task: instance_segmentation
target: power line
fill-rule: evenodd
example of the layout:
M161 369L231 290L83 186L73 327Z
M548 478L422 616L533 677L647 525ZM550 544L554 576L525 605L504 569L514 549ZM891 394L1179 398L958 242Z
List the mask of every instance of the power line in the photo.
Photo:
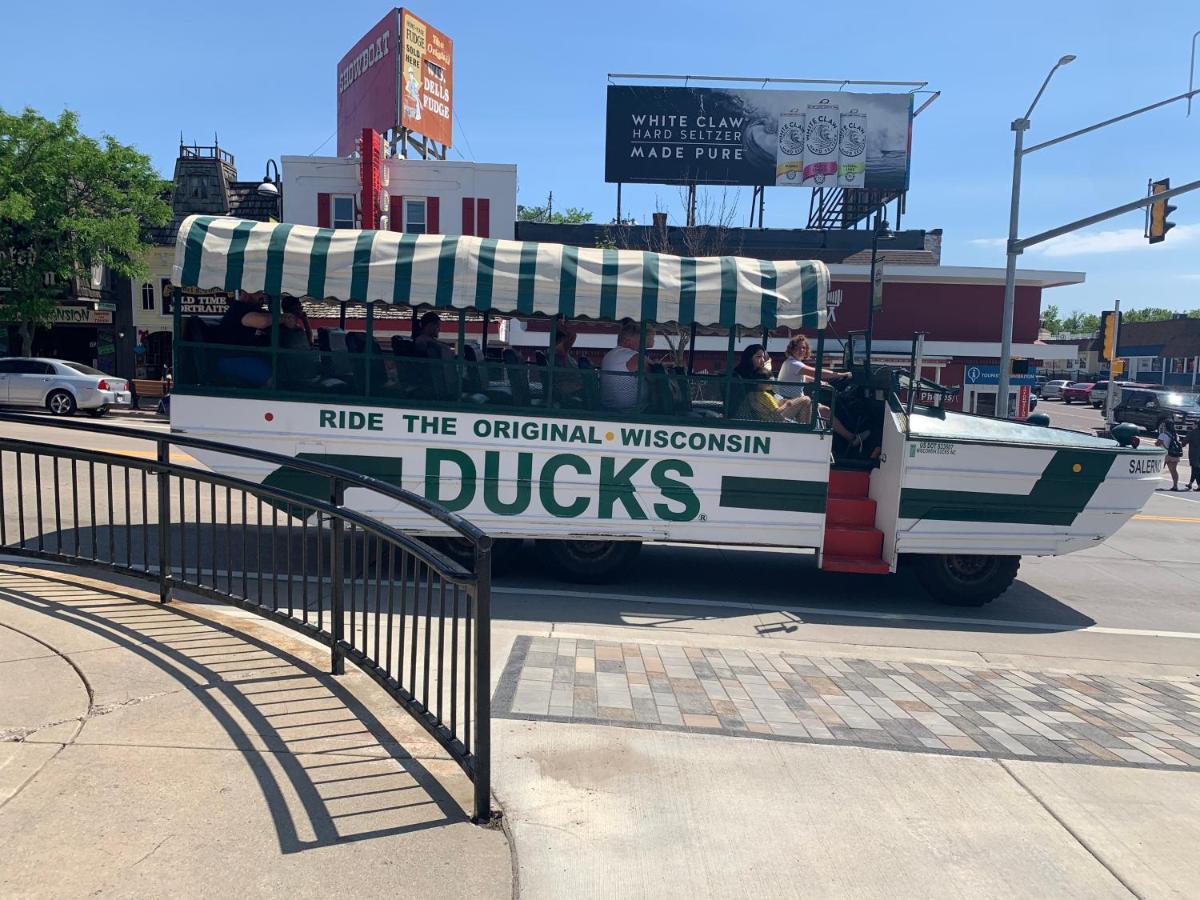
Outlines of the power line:
M465 142L472 161L476 161L473 149L462 125L460 117L459 117L456 109L453 114L459 130L462 135Z
M326 145L334 138L336 134L336 129L335 132L330 134L321 144L308 154L308 156L313 156Z

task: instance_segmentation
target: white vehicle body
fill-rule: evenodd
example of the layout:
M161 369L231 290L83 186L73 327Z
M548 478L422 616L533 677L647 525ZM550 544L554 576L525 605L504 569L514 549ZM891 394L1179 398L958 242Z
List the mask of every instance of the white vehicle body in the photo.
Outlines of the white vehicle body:
M74 362L39 357L0 357L0 405L48 408L57 414L69 414L75 410L100 411L115 407L128 407L131 402L131 392L127 381ZM64 396L70 396L70 402L65 401Z
M197 437L329 463L392 483L460 513L496 538L536 538L561 572L575 564L582 579L618 570L628 548L645 540L813 549L826 571L887 573L910 554L926 587L943 602L973 605L995 598L1014 579L1020 554L1057 555L1097 545L1139 511L1156 487L1165 451L1074 432L945 411L937 406L903 408L900 377L891 368L860 365L836 393L808 383L809 416L784 415L772 382L726 367L719 410L692 407L693 372L677 371L683 388L665 393L667 370L631 372L648 398L626 413L604 408L578 365L583 392L566 404L553 390L561 364L532 365L513 356L502 363L507 393L466 349L431 343L424 362L393 348L394 377L383 370L387 353L371 339L376 303L456 313L461 337L467 313L617 320L641 318L641 352L645 351L647 322L725 328L731 361L737 330L810 327L823 339L829 272L820 261L763 261L731 257L687 259L659 254L449 236L332 230L191 216L179 231L173 282L186 288L242 290L256 309L260 291L273 301L269 343L254 347L236 330L209 337L200 321L183 322L177 309L172 429ZM281 341L283 297L334 297L366 306L360 352L339 349L285 348ZM285 466L273 466L197 449L196 455L215 470L310 496L329 497L330 484ZM344 503L420 535L433 526L398 503L351 488ZM832 421L841 410L866 430L835 453ZM813 395L834 405L832 416L811 416ZM296 355L308 364L298 379L280 362ZM264 327L235 321L261 339ZM1053 397L1066 381L1048 382ZM920 382L921 393L941 387Z
M1043 400L1050 399L1061 399L1062 395L1062 391L1070 382L1066 380L1053 380L1045 383L1042 388L1040 395Z

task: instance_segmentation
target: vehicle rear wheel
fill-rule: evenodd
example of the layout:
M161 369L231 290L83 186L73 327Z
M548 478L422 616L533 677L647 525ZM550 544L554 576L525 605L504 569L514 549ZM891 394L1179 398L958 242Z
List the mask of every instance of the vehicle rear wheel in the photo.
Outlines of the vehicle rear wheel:
M73 396L67 391L59 389L51 392L47 399L46 404L47 408L53 415L66 417L74 415L76 411L77 405Z
M932 598L945 605L965 607L977 607L989 603L1005 591L1017 576L1021 557L956 554L921 555L915 556L917 578Z
M422 539L425 543L454 560L469 571L473 571L475 563L473 546L467 538L431 537ZM513 539L495 539L492 548L492 576L502 575L511 570L516 560L522 541Z
M105 417L111 409L108 405L103 406L87 410L88 415L95 418Z
M567 581L582 583L602 583L617 580L635 560L641 549L641 541L623 541L539 540L536 546L554 572Z

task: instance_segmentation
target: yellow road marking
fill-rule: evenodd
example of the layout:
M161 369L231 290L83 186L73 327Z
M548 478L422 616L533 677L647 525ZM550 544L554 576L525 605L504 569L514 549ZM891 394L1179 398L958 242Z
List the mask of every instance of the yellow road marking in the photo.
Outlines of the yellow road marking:
M1137 514L1131 518L1141 520L1188 523L1200 523L1200 517L1184 517L1166 516L1143 514Z
M111 453L115 455L153 459L157 458L157 450L107 449L102 449L97 452ZM196 459L188 454L180 452L172 452L169 456L169 461L174 462L195 463Z

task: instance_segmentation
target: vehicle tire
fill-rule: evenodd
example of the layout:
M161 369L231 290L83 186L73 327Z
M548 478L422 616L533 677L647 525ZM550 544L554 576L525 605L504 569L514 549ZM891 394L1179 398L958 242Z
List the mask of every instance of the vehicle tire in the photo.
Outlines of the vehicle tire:
M67 417L75 415L77 407L75 399L68 391L59 389L51 392L48 396L46 402L47 409L55 416Z
M1003 556L952 554L922 555L914 558L917 579L933 599L945 605L964 607L982 606L994 600L1008 588L1016 577L1020 563L1019 556Z
M426 544L454 560L469 571L473 571L475 562L473 546L467 538L437 537L422 538ZM504 575L512 570L523 541L514 539L495 539L492 545L492 576Z
M539 540L536 545L539 552L553 571L565 581L592 584L610 582L620 578L640 553L641 541L617 541Z
M106 416L110 410L109 406L105 405L100 407L86 410L88 415L94 418L100 418Z

